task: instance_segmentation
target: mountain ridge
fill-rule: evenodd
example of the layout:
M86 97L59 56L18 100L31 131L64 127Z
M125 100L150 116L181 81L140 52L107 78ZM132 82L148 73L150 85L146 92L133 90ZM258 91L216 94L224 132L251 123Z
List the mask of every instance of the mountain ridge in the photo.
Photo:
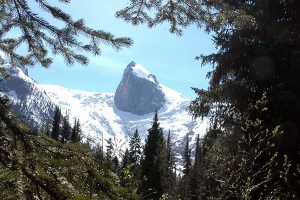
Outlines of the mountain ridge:
M8 77L2 77L3 79L0 83L0 94L8 96L11 102L11 107L15 114L23 121L27 123L33 128L42 127L54 114L54 110L55 106L47 95L45 91L41 90L38 84L32 79L28 75L28 71L24 68L17 66L17 67L7 63L8 64L1 65L0 67L4 69L8 75Z
M146 114L138 115L134 113L127 112L118 108L115 103L115 93L101 93L76 90L53 85L46 85L38 84L20 70L11 70L12 76L18 79L18 85L14 84L8 86L4 83L0 83L1 88L6 87L10 92L5 94L11 98L13 105L17 102L21 102L19 107L12 107L19 110L21 115L25 115L32 116L39 119L36 127L43 127L49 118L53 118L54 108L57 104L61 109L63 114L67 112L70 114L70 122L72 123L75 117L80 120L85 138L96 144L113 136L119 140L118 145L125 143L137 128L143 140L147 137L147 131L151 126L155 110ZM189 136L192 146L198 133L201 135L205 133L207 126L207 120L193 120L187 109L190 103L191 99L186 97L172 89L160 84L156 79L155 83L157 87L164 95L164 103L158 110L157 108L160 125L163 129L166 136L170 129L172 137L172 141L177 157L180 157L184 147L185 138ZM26 91L26 97L23 98L22 91ZM138 74L147 79L146 74ZM154 80L151 76L149 82ZM28 101L29 98L33 101ZM12 82L17 79L13 79ZM29 112L24 112L26 110Z

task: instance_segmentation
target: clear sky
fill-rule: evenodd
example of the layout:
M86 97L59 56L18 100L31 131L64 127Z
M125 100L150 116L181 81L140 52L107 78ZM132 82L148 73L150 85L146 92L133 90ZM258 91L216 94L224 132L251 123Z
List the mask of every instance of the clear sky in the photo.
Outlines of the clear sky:
M206 77L206 73L211 70L211 66L201 67L200 61L195 60L195 57L201 54L208 54L216 51L210 36L203 31L194 27L189 27L184 31L184 35L180 37L173 34L169 33L167 24L160 25L150 29L146 25L138 26L133 26L114 16L115 12L126 5L126 1L122 0L115 0L111 2L100 0L91 0L87 1L79 0L72 0L70 4L65 5L61 8L70 14L75 19L84 18L87 26L98 29L110 32L116 36L122 36L131 37L135 43L131 48L126 48L116 52L111 46L102 45L102 52L101 56L95 57L89 55L90 61L88 66L75 65L70 67L65 64L62 57L56 56L53 63L49 69L45 69L39 66L34 67L29 69L29 75L39 83L60 85L69 88L97 92L115 92L116 89L122 77L123 71L127 65L132 61L140 64L157 77L159 82L179 92L188 97L194 98L195 94L190 87L207 88L208 84Z

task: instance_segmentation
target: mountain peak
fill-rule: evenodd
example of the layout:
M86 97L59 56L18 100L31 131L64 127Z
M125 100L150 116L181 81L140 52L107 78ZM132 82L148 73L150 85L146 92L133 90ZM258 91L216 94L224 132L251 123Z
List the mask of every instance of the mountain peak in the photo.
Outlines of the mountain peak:
M116 107L121 110L127 112L138 115L142 115L150 113L155 111L161 108L165 102L165 96L155 76L146 69L143 66L132 61L132 62L128 64L124 71L122 79L116 91L114 99Z
M124 71L124 75L126 73L131 73L137 77L138 78L144 79L151 82L156 83L158 83L156 78L155 75L151 74L148 70L141 65L133 61L132 62L128 64Z

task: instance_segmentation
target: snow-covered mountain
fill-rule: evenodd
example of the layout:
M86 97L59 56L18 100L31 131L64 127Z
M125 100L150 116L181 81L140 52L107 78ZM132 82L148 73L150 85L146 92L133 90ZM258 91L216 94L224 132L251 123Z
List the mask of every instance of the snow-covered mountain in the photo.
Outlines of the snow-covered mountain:
M3 65L12 76L6 81L0 83L0 87L9 91L7 94L11 99L13 104L13 109L22 115L26 115L26 120L32 121L35 127L41 127L53 114L54 104L60 106L63 114L69 112L71 120L76 117L80 120L83 132L87 138L91 138L94 142L99 142L104 138L115 137L117 141L115 145L119 145L131 136L137 129L144 140L151 125L155 110L158 110L159 122L166 135L170 130L175 149L179 156L183 149L185 141L184 139L187 135L193 143L197 134L204 134L207 127L207 121L193 120L187 110L190 100L177 92L159 83L154 75L150 74L145 68L138 64L132 62L125 68L123 76L115 95L114 93L97 93L75 90L53 85L39 85L30 78L18 67L14 67L8 64ZM115 104L117 100L120 104ZM22 112L27 110L29 112Z
M185 142L184 138L188 135L193 143L197 134L201 135L205 133L207 126L207 121L193 120L187 109L190 103L190 99L171 89L159 83L154 75L150 74L145 68L138 64L131 62L125 69L122 79L115 94L113 93L97 93L74 90L52 85L40 85L47 93L54 103L61 107L63 112L69 111L71 117L79 117L85 134L91 138L99 138L100 141L102 136L106 139L113 136L124 141L132 135L137 128L143 138L147 136L147 131L151 126L155 110L158 109L158 113L160 125L164 129L165 135L170 130L174 146L179 154L183 149ZM116 101L121 101L121 104L130 105L124 108L116 105ZM149 112L149 108L152 108L152 112ZM137 114L136 110L141 112ZM136 109L138 107L142 109Z
M35 81L31 79L28 75L27 69L20 66L14 66L7 63L0 66L0 68L5 69L5 73L9 76L4 79L5 74L0 74L2 80L0 82L0 94L5 95L9 97L11 101L11 107L14 112L20 119L34 128L41 128L53 117L55 105L45 92Z

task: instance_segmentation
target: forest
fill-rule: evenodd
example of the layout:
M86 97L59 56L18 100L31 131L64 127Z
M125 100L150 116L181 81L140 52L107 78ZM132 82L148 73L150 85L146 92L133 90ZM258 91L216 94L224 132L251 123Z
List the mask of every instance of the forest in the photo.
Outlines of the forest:
M191 115L195 118L209 117L210 127L202 138L198 136L193 155L189 140L184 141L183 162L183 171L179 173L171 142L172 129L167 135L160 125L158 112L155 113L144 144L137 129L129 140L129 148L117 155L115 151L112 137L107 141L107 146L93 145L82 139L81 125L78 118L71 124L67 115L63 116L58 106L51 124L40 131L33 130L12 113L9 100L4 96L0 95L0 199L152 199L156 200L179 199L185 200L216 199L244 200L269 199L300 199L300 81L300 1L296 0L158 0L130 0L128 6L116 12L116 17L135 25L146 24L151 28L163 23L169 23L170 33L180 37L189 26L194 25L213 35L213 42L218 51L212 54L195 56L204 67L210 65L212 69L207 75L210 86L206 89L192 88L197 95L188 108ZM70 14L66 13L46 0L35 1L44 11L63 23L65 27L59 27L48 22L32 10L27 0L3 0L0 4L0 50L10 56L11 60L25 66L51 67L53 54L64 57L66 65L77 63L87 65L89 61L84 53L90 53L96 56L101 54L101 45L108 45L118 49L131 46L133 42L129 37L117 37L110 33L102 30L95 30L86 26L83 19L74 21ZM20 29L21 35L10 39L6 34L13 29ZM26 55L18 53L19 45L25 45L28 50ZM5 70L1 68L1 78L6 78ZM62 4L68 4L71 0L58 0ZM81 41L82 36L88 40L87 44Z

